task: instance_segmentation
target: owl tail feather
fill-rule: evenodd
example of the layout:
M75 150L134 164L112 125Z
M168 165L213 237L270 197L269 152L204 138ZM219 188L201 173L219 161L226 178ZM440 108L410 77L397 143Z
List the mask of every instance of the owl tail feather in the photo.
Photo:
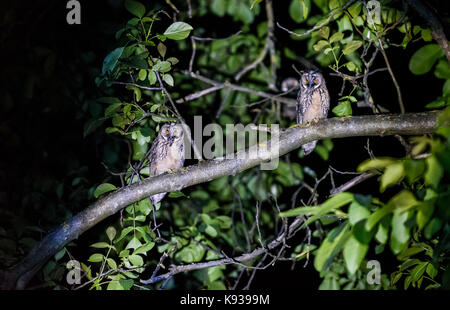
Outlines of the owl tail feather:
M315 148L317 143L317 141L312 141L312 142L302 145L302 148L305 156L310 154Z

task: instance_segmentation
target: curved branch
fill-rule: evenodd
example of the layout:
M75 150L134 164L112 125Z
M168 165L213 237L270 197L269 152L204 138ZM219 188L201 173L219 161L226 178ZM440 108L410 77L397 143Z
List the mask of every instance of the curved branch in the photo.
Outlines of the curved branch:
M186 187L210 181L223 176L236 174L283 155L298 148L302 145L315 140L327 138L339 138L359 136L381 136L398 134L403 135L417 135L434 132L437 125L438 112L395 115L380 115L325 119L309 126L291 128L281 133L278 139L272 139L267 142L268 147L262 151L260 145L255 145L237 153L232 159L221 158L211 160L183 168L173 173L167 173L135 183L120 189L97 201L51 232L38 243L14 269L0 273L0 286L5 289L23 289L32 277L49 258L71 241L77 238L84 232L103 220L131 204L158 193L180 190Z

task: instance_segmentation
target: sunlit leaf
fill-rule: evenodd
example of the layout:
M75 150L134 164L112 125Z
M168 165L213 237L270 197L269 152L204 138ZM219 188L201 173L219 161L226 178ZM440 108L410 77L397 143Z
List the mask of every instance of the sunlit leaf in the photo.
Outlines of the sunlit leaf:
M409 64L409 68L412 73L418 75L424 74L430 71L432 67L435 63L443 54L442 50L438 44L429 44L424 46L415 52L411 58Z
M168 27L164 33L164 34L168 39L177 40L182 40L188 37L190 32L193 30L193 27L188 24L184 22L175 22Z
M368 250L369 246L368 244L364 244L359 242L354 236L351 236L345 244L343 251L343 255L346 266L350 274L354 274L358 269Z

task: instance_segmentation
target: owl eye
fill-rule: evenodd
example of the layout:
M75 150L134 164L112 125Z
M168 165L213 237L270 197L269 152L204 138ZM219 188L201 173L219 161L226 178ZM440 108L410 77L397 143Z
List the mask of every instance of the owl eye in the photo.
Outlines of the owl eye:
M169 134L169 131L167 130L165 130L164 134L167 135Z
M312 81L314 82L312 83L317 84L318 82L318 80L316 79Z
M174 132L174 135L177 135L178 133L178 131L176 129Z
M308 79L305 79L305 83L308 83Z

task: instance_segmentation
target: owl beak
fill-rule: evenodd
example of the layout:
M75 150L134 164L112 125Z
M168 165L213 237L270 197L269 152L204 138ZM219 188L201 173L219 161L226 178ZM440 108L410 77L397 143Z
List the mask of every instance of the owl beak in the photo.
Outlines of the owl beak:
M309 88L312 88L316 85L310 80L309 80L308 85Z

